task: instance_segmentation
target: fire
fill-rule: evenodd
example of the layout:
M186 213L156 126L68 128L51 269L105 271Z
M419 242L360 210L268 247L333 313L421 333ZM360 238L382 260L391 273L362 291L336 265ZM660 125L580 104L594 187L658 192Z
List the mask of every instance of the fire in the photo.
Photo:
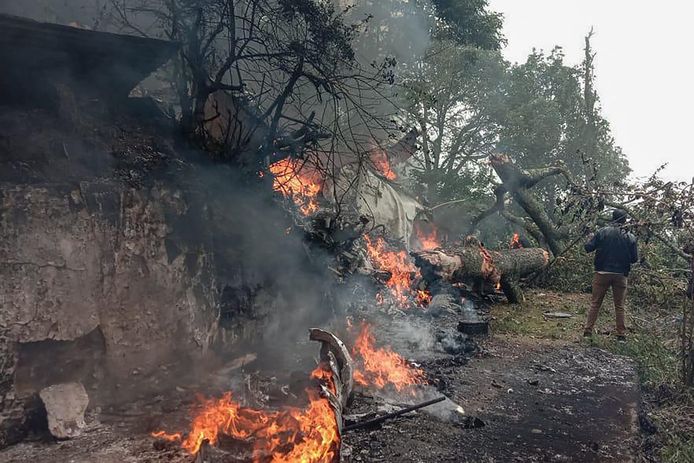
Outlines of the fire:
M226 435L239 440L253 440L253 463L263 462L284 463L297 462L314 463L335 461L340 442L336 416L328 400L320 395L317 389L311 388L306 390L310 404L305 408L288 407L275 411L260 410L244 407L234 400L230 391L217 399L203 399L201 409L192 421L190 432L184 437L180 434L154 433L153 436L172 441L180 441L183 448L192 454L197 453L206 439L211 445L217 444L221 435ZM326 370L323 365L319 365L311 374L312 378L323 381L334 392L334 385L331 373Z
M411 285L413 275L415 276L419 274L418 270L411 261L409 256L405 250L393 251L389 250L385 240L381 237L373 239L366 235L364 237L366 244L367 252L372 262L381 270L389 272L392 275L386 283L397 303L402 306L406 306L412 293Z
M482 275L486 278L490 278L498 273L495 266L491 253L482 245L479 246L479 251L482 258L482 264L481 271Z
M417 247L421 250L433 250L441 247L441 241L438 235L438 229L431 223L415 222L414 230L417 240Z
M322 188L323 178L319 171L313 166L309 165L306 161L292 158L285 158L274 163L269 166L269 170L274 175L273 186L273 190L281 193L284 197L291 198L297 206L302 214L307 216L314 213L318 210L318 205L317 198Z
M417 301L418 305L423 306L428 306L432 299L432 297L431 293L427 290L419 290L418 288L417 293Z
M397 175L392 169L387 154L383 150L379 149L374 149L370 154L370 159L377 171L387 179L391 181L397 179Z
M399 392L411 390L412 386L425 383L425 375L423 370L411 366L398 354L387 347L379 348L375 347L375 339L367 325L363 323L354 347L354 354L361 359L361 367L355 369L354 378L356 383L365 386L374 386L379 389L383 389L388 385L392 386Z
M510 249L519 249L523 248L523 244L522 246L520 239L520 235L518 233L514 233L510 243Z
M481 273L484 278L494 283L497 290L501 288L500 279L500 275L498 270L495 265L492 254L481 244L479 246L479 251L482 258Z

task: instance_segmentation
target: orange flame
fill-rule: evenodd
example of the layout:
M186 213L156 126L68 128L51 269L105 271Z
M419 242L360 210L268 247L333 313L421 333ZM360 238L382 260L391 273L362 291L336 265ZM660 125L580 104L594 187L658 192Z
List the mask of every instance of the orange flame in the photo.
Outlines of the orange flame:
M497 290L501 289L501 284L500 280L501 276L494 262L492 254L480 243L479 250L480 254L482 258L481 273L484 278L493 283L494 283Z
M323 178L319 171L313 166L309 165L307 161L291 158L285 158L274 163L269 166L269 170L274 175L273 186L273 190L277 191L287 198L291 198L303 215L307 216L314 213L318 210L318 205L317 198L322 188Z
M371 151L370 156L371 161L377 171L387 179L391 181L397 179L397 175L392 169L387 154L381 149L378 148Z
M432 299L432 297L431 293L427 290L419 290L418 288L417 293L417 297L416 297L418 305L423 306L428 306Z
M363 386L375 386L378 390L390 385L400 392L407 390L414 392L412 386L425 383L425 375L422 369L411 367L399 354L393 352L389 347L379 348L375 347L375 340L368 325L363 324L353 349L354 353L361 361L361 366L356 368L354 374L355 382Z
M479 251L482 258L482 264L481 271L482 275L486 278L491 278L498 273L494 264L493 258L490 252L482 245L479 246Z
M152 436L172 441L181 441L181 446L192 454L197 453L206 439L211 445L217 444L221 435L227 435L238 440L253 440L253 463L263 462L284 463L297 462L314 463L334 461L337 457L340 440L336 416L328 400L322 397L317 389L306 389L310 404L304 409L289 407L276 411L259 410L243 407L238 402L234 401L230 392L225 393L220 399L203 399L201 409L192 421L190 433L184 438L181 434L153 433ZM334 391L333 375L320 365L312 372L311 377L327 383L329 388Z
M389 250L385 240L381 237L377 237L374 241L366 234L364 237L366 244L367 253L372 263L381 270L389 272L392 275L386 283L392 294L396 302L403 307L408 304L409 298L412 293L411 285L413 276L418 276L419 272L410 259L409 255L404 250L394 251Z
M510 242L510 249L519 249L523 248L523 244L522 246L520 239L520 235L518 233L514 233L514 234Z
M438 230L434 224L430 223L416 222L415 221L414 230L417 240L417 246L419 250L433 250L441 247L441 241L438 235Z

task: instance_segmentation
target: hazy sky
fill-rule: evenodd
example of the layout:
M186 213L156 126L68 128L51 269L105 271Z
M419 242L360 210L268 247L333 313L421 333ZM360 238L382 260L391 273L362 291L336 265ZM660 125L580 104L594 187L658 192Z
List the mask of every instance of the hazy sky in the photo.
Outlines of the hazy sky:
M610 122L617 142L624 149L636 176L648 175L664 162L670 163L664 175L670 179L689 180L694 176L694 93L691 23L694 18L694 2L686 0L662 0L658 2L636 0L490 0L491 9L505 14L504 30L509 43L504 53L507 59L513 62L523 61L534 47L548 51L555 45L563 46L569 64L579 63L582 59L583 38L593 25L595 32L593 44L596 53L596 86L602 102L603 113Z

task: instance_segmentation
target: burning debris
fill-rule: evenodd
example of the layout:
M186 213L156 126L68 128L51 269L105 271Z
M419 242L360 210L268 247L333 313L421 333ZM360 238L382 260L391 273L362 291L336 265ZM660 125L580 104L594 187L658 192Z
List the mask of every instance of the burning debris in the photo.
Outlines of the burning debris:
M353 352L356 363L342 341L330 332L318 329L310 329L310 339L321 341L321 363L310 373L310 383L305 389L308 404L304 407L286 406L276 409L253 408L246 406L229 391L218 398L200 399L187 433L154 432L151 436L159 440L177 444L189 454L197 456L196 462L206 460L205 455L216 455L211 461L289 462L324 463L339 461L343 432L377 424L388 419L422 408L445 402L446 412L450 412L452 402L445 397L427 398L426 379L422 369L409 365L399 354L386 347L377 348L369 325L363 323L355 341ZM353 381L366 388L380 391L390 388L395 392L425 401L359 423L343 426L344 412L351 399ZM460 409L454 403L453 409Z
M430 222L417 221L414 226L414 230L416 238L416 242L414 248L417 250L432 250L442 247L442 242L438 228Z
M388 180L392 181L396 180L398 176L392 168L390 161L387 154L383 149L378 148L371 151L370 156L371 161L376 171Z
M364 239L368 257L377 269L385 273L384 283L390 291L392 298L397 305L403 308L410 306L413 300L418 306L425 306L430 302L431 297L426 290L416 288L415 284L421 277L420 273L405 250L392 250L383 237L372 238L365 234ZM379 303L383 302L382 297Z
M377 348L370 326L363 323L355 343L354 350L355 357L359 359L358 367L355 372L355 382L365 387L373 387L380 389L391 387L400 392L414 393L413 387L426 383L425 373L420 369L409 365L407 361L388 347Z
M273 176L273 190L292 200L303 215L308 216L318 211L319 205L317 200L318 196L322 189L323 176L314 165L305 160L297 159L288 157L275 162L268 167Z
M252 442L252 461L293 462L297 461L314 462L328 462L336 460L340 440L336 416L328 400L320 394L318 388L306 388L309 405L304 408L287 407L277 411L258 410L241 406L229 392L218 399L203 400L200 405L200 410L191 423L191 430L185 437L180 434L154 433L153 437L173 441L180 441L182 447L191 454L199 452L203 444L218 445L223 436L235 439L242 443ZM311 377L334 391L330 373L322 363L311 373Z
M238 446L251 446L250 458L254 463L267 462L300 462L313 463L338 461L340 452L340 431L342 424L342 409L351 394L351 360L341 341L329 332L313 329L311 333L311 339L322 341L321 362L310 374L312 384L305 389L308 405L302 408L286 406L278 410L267 410L245 407L228 392L218 399L202 399L187 435L159 431L152 434L156 438L179 443L188 452L195 455L204 450L206 445L218 446L231 438Z
M385 284L389 289L395 302L402 307L406 307L410 303L410 299L412 295L412 283L414 278L418 273L417 269L411 261L406 251L402 250L391 250L383 237L372 238L365 234L364 239L368 256L377 269L387 273Z
M336 417L329 401L314 388L306 389L309 406L302 409L290 407L272 412L243 408L233 401L230 394L203 410L193 423L193 432L183 444L191 453L197 451L203 440L207 439L212 443L216 443L220 432L243 441L253 437L253 461L261 461L270 457L270 461L285 462L303 461L310 462L322 462L333 461L337 458L340 439ZM322 363L311 374L311 378L316 380L333 392L335 387L330 378L330 373Z

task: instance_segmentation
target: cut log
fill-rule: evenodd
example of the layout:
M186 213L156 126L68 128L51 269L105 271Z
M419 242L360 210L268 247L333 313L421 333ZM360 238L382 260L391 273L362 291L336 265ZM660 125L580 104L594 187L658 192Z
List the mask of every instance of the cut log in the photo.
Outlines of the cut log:
M420 268L422 277L428 280L443 279L452 283L462 282L470 278L483 278L495 284L500 282L502 277L507 275L521 277L541 270L548 264L549 256L546 250L539 248L512 249L500 251L492 251L482 247L459 247L453 248L412 252L416 266Z
M522 294L518 288L517 283L519 278L541 270L549 263L549 254L543 249L535 248L512 249L500 251L492 251L480 246L462 246L462 247L413 252L412 254L416 266L420 268L423 279L432 284L439 282L457 283L482 281L494 285L500 285L510 302L519 302L522 298Z

